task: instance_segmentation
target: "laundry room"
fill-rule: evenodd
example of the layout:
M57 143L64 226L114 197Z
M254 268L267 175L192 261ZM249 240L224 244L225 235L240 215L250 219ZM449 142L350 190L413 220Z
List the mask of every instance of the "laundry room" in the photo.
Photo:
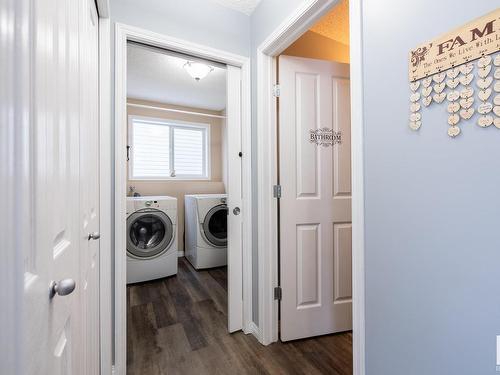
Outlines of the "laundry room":
M164 357L150 358L159 337L169 341L185 341L192 347L205 347L210 341L209 336L226 334L229 328L228 297L228 175L227 86L227 69L226 65L135 42L127 42L127 119L126 130L127 140L126 253L127 307L127 362L129 374L139 373L149 366L157 367ZM234 180L241 186L241 172L236 167ZM237 242L242 233L234 232L233 239ZM240 207L232 215L238 215Z

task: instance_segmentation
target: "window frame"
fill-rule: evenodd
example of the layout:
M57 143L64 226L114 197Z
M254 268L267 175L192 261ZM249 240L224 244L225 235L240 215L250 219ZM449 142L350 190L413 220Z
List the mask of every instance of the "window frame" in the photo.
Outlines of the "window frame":
M209 123L203 123L188 121L184 121L140 115L128 115L128 146L130 146L128 157L128 179L131 181L185 181L202 180L206 181L211 180L211 127ZM180 175L176 174L174 177L170 176L135 176L133 173L134 155L134 147L133 126L134 120L139 120L169 127L169 151L170 175L175 164L174 143L175 142L174 129L197 129L202 131L203 140L204 172L203 176L195 175Z

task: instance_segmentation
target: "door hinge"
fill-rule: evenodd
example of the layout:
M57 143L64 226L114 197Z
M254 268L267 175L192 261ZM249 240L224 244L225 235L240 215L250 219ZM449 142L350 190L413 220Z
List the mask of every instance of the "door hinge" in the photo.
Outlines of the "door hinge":
M274 84L273 87L273 95L276 97L280 97L280 85L278 84Z
M281 185L274 185L273 188L273 194L274 198L280 199L282 195L282 190Z
M278 286L274 288L274 300L279 300L279 302L282 298L282 290L280 286Z

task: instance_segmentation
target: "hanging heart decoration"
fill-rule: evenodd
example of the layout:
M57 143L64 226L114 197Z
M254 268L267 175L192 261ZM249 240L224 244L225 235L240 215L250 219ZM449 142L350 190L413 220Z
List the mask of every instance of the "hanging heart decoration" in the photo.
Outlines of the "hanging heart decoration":
M469 109L464 109L460 110L460 115L463 119L467 120L471 118L475 111L474 108L467 108Z
M484 116L480 116L478 120L478 125L482 127L487 127L493 124L493 117L490 115L482 115Z
M410 108L411 112L415 112L419 111L421 107L420 104L421 103L415 102L413 103L411 103Z
M448 130L448 134L450 137L454 137L458 136L461 132L461 129L457 126L450 126Z
M446 77L446 74L444 73L438 73L433 76L433 78L434 82L439 83L443 82Z
M444 82L436 84L433 87L435 93L442 93L446 86L446 83Z
M471 87L469 86L465 88L460 92L460 97L463 98L468 98L473 97L474 91L475 90Z
M474 65L471 63L466 63L468 64L464 64L459 67L460 72L464 75L469 75L472 71L474 69Z
M500 106L500 94L497 94L494 99L494 101L493 101L495 105Z
M467 109L471 107L474 102L474 98L472 97L468 97L470 98L466 98L460 99L459 103L462 108Z
M451 79L453 80L448 80L447 79L446 84L450 89L454 89L460 84L460 80L458 79Z
M492 92L491 88L487 88L489 89L479 91L478 94L479 99L482 101L487 101L491 95L492 93Z
M498 80L500 79L500 68L496 68L495 70L494 77L497 81Z
M493 108L493 106L492 104L488 102L485 102L480 105L479 106L477 111L479 111L477 112L484 115L487 114L491 112Z
M447 109L449 113L455 113L459 111L460 109L460 104L458 102L454 101L448 104L448 108Z
M411 90L415 92L419 87L420 85L420 81L414 81L416 82L411 82L410 85Z
M432 98L433 98L434 102L438 103L438 104L443 102L446 97L446 93L442 92L444 93L436 94L434 94Z
M429 97L425 97L422 99L422 103L423 103L425 107L428 107L431 103L433 99L433 97L431 96L427 96Z
M492 59L490 55L485 55L487 56L484 56L479 59L477 64L479 68L483 68L492 63Z
M421 92L424 97L428 97L432 92L433 87L426 87L428 88L423 88Z
M460 72L459 68L453 68L446 71L446 73L447 77L453 79L457 77Z
M429 87L431 85L433 80L432 77L427 77L423 79L422 80L422 86L425 88Z
M467 86L471 83L473 79L473 75L472 74L469 74L461 76L459 80L462 85Z
M457 91L456 90L449 92L446 96L448 101L453 101L457 100L460 96L460 93Z
M488 76L492 69L492 66L490 65L486 65L485 67L481 68L479 68L477 73L480 78L484 78Z

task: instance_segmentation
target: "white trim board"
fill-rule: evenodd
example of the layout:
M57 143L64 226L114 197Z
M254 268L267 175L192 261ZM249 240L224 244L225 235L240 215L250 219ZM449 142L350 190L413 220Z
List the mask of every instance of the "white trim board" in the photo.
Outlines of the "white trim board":
M259 341L266 345L278 340L278 302L274 300L273 290L278 284L278 245L277 202L272 193L273 185L277 184L277 142L276 121L277 117L275 99L272 94L273 84L276 80L276 57L307 30L339 1L337 0L310 0L302 5L292 14L257 48L257 131L259 135L258 152L258 226L259 320ZM363 92L362 71L362 25L361 0L352 0L350 4L351 84L351 126L352 148L352 214L353 290L353 353L354 375L365 375L364 363L365 359L364 347L365 337L364 314L364 232L363 137L362 96Z
M126 213L126 147L127 143L125 125L127 120L126 75L126 55L127 41L132 41L206 59L241 68L242 82L242 121L242 171L243 201L242 210L244 226L243 233L242 268L241 277L243 289L243 332L248 333L252 332L251 326L252 322L252 244L251 159L251 138L250 73L250 62L248 58L212 48L130 26L118 23L115 26L115 184L115 247L116 251L115 262L115 366L114 373L121 375L126 373L126 252L119 249L126 249L125 217Z
M112 193L111 138L112 134L111 121L111 54L110 50L111 34L111 23L108 17L109 6L107 1L98 1L99 11L99 155L99 195L100 227L99 256L100 268L99 272L100 340L100 370L102 374L110 374L112 370L113 323L112 310L112 271L113 267L111 254L112 248ZM103 10L101 4L108 4Z

